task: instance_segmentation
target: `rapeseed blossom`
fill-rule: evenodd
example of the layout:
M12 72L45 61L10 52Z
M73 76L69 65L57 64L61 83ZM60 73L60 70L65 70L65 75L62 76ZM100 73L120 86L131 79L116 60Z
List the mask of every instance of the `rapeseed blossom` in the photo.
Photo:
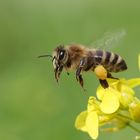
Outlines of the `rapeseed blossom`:
M76 119L75 123L75 127L79 130L84 131L82 132L87 132L92 139L97 139L99 134L99 128L103 128L101 127L108 124L108 127L101 130L106 131L110 131L112 132L117 131L127 126L131 126L130 122L134 121L132 122L140 123L140 100L136 97L134 89L136 86L140 86L140 78L136 78L128 80L124 79L119 79L121 80L113 79L107 79L109 86L110 87L105 89L101 86L98 87L96 92L97 98L93 96L89 97L87 108L88 109L84 111L79 114Z

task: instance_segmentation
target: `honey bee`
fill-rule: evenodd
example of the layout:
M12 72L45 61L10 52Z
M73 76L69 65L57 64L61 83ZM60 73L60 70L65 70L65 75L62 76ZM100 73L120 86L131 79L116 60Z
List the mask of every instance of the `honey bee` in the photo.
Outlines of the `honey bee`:
M123 58L119 55L111 52L92 48L88 48L82 45L76 44L69 44L71 45L66 45L64 48L64 45L60 45L54 49L53 54L51 55L43 55L38 57L52 57L52 61L54 69L55 77L56 80L58 81L60 77L60 75L63 69L64 69L67 71L71 70L75 70L76 72L76 78L77 80L83 88L83 86L84 84L82 76L82 72L91 71L95 72L99 80L99 81L103 88L107 88L110 86L109 85L106 79L109 78L114 78L111 74L111 72L115 72L115 73L126 70L127 68L127 66Z

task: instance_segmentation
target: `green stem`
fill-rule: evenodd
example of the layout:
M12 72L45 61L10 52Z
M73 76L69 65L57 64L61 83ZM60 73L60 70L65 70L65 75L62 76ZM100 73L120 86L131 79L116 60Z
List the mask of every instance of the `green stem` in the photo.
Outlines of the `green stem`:
M127 127L128 126L132 129L140 134L140 130L132 125L133 124L127 123ZM125 116L121 114L119 114L119 116L125 119L132 120L132 119L127 116Z
M118 116L131 121L132 119L130 117L120 114L118 114Z
M140 130L132 125L133 124L128 123L128 126L135 131L139 133L140 133Z

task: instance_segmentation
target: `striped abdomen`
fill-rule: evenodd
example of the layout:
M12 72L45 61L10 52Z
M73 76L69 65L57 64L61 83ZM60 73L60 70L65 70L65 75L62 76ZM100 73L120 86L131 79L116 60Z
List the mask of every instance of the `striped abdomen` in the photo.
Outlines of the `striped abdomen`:
M95 67L100 64L102 65L106 68L108 72L117 72L122 71L127 69L127 66L125 62L122 58L122 57L114 53L106 51L100 50L96 50L94 56L94 63Z

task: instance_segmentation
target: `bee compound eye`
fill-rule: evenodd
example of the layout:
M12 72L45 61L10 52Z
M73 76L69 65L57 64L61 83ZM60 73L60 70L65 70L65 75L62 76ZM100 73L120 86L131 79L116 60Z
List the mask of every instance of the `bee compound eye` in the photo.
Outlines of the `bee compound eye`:
M59 56L59 60L62 60L64 58L65 52L63 49L61 52L60 50Z

